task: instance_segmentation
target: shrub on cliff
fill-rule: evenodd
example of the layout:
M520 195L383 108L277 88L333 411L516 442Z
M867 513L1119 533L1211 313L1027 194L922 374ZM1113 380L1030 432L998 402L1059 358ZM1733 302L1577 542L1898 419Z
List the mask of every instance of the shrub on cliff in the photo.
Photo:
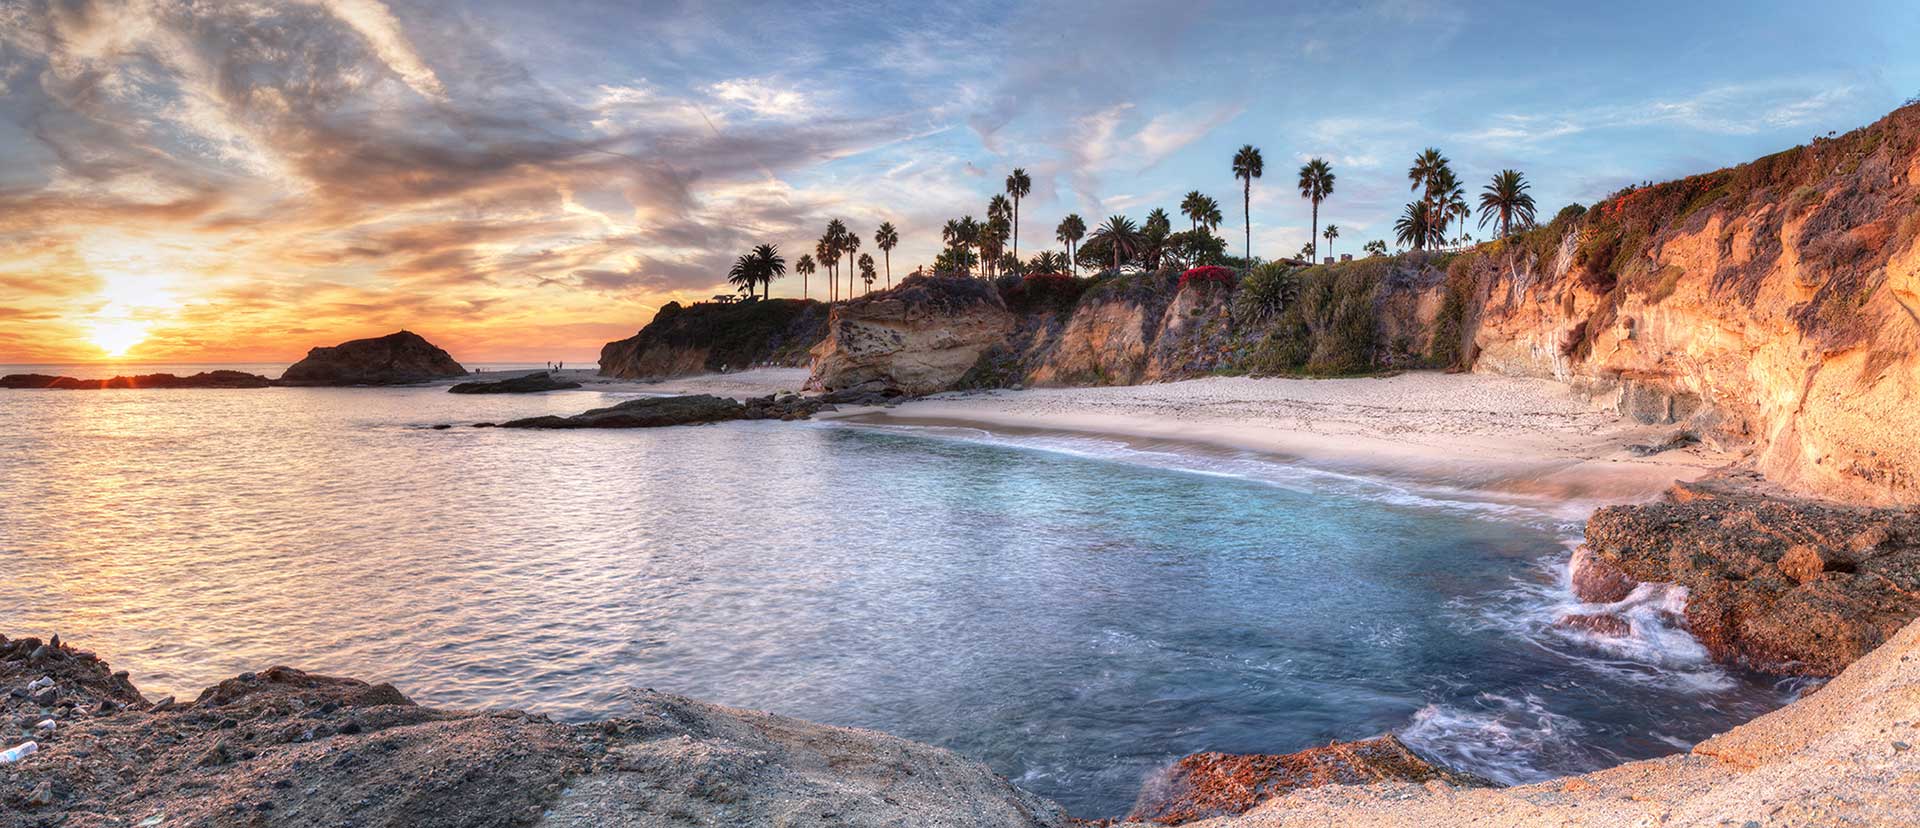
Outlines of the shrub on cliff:
M603 375L635 379L659 378L763 364L804 365L808 351L826 335L827 308L823 303L809 300L773 299L738 303L696 303L685 307L672 301L661 307L652 320L633 337L609 343L601 350L600 371Z
M1192 284L1215 284L1233 287L1236 282L1236 272L1226 267L1208 265L1191 268L1182 273L1177 287L1184 288Z
M1062 316L1068 316L1088 286L1087 282L1065 274L1055 273L1031 273L1021 277L1014 277L1000 292L1009 309L1019 314L1052 313Z
M1242 324L1257 324L1266 322L1277 316L1297 297L1299 290L1298 268L1279 262L1268 262L1258 266L1242 281L1233 299L1232 311L1236 320Z
M1377 369L1376 360L1380 336L1375 301L1392 260L1371 259L1311 267L1298 272L1298 298L1282 310L1265 339L1254 349L1250 367L1262 373L1334 376L1368 373Z

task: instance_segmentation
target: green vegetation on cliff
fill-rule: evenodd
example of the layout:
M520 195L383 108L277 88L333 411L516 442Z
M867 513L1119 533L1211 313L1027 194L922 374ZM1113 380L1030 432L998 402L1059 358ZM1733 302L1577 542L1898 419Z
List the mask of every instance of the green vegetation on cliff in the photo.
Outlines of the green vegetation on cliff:
M705 302L684 306L671 302L661 308L652 320L633 337L609 343L601 350L600 374L633 379L652 379L769 365L805 366L809 350L827 335L827 305L812 300L772 299L729 303Z

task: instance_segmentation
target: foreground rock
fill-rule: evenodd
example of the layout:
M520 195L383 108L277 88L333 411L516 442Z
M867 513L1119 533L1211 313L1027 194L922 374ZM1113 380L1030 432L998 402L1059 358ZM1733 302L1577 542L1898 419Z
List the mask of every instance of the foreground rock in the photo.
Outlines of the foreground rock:
M1245 755L1206 753L1188 755L1146 784L1126 821L1178 825L1208 818L1241 814L1269 799L1300 789L1332 785L1354 785L1381 782L1439 783L1459 787L1489 786L1487 781L1439 767L1424 760L1393 735L1358 741L1337 743L1283 755Z
M950 390L990 350L1004 343L1016 324L998 292L983 280L954 276L912 276L898 286L834 306L825 339L814 350L809 388L832 391L878 382L916 396Z
M383 337L353 340L336 346L312 348L306 357L288 368L276 384L294 386L342 386L411 384L467 375L467 371L447 353L417 334L403 330Z
M1583 576L1576 560L1575 582L1592 587L1582 598L1616 600L1631 581L1673 583L1688 588L1685 616L1689 628L1718 660L1772 673L1830 677L1879 645L1920 614L1920 510L1853 508L1779 497L1737 480L1679 485L1660 503L1602 508L1587 522L1585 551L1602 573Z
M533 393L581 388L581 383L575 381L558 379L549 372L542 371L503 380L459 383L450 387L448 392L458 394L510 394Z
M74 390L115 389L266 388L273 383L266 377L237 371L217 370L181 377L168 373L111 377L110 379L78 379L70 377L38 374L14 374L0 377L0 388L19 389L51 389Z
M9 747L31 737L40 749L16 764L0 767L0 826L420 826L452 828L541 825L1033 826L1063 826L1061 810L950 752L868 731L828 727L649 692L635 695L628 717L575 727L516 711L456 712L419 707L393 688L277 667L227 680L186 703L149 703L125 677L90 655L49 641L0 639L0 738ZM45 677L51 686L28 695L25 688Z
M1345 828L1405 828L1409 826L1474 826L1478 828L1617 828L1621 826L1742 826L1871 826L1878 828L1920 825L1920 682L1920 623L1913 623L1809 697L1697 745L1690 753L1627 764L1606 770L1510 788L1470 789L1407 782L1299 790L1270 800L1243 815L1190 824L1198 828L1297 828L1303 826L1341 826Z

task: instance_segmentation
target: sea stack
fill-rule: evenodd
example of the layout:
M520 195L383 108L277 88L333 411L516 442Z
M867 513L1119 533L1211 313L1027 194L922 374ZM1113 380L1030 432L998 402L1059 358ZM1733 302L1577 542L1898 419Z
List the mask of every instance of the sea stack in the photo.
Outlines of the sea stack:
M382 337L353 340L335 346L313 348L304 359L289 367L276 384L294 386L394 385L426 382L438 379L465 376L468 372L446 352L417 334L403 330Z

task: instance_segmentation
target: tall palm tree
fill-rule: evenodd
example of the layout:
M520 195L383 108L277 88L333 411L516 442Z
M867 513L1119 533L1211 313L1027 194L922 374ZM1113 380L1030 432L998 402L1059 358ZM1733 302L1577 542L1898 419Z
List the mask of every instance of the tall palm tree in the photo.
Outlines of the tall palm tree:
M959 247L963 234L963 229L959 219L949 219L944 225L942 231L942 240L950 250Z
M1093 232L1089 238L1108 244L1113 251L1114 261L1113 273L1118 275L1123 260L1137 255L1144 244L1145 237L1132 220L1122 215L1114 215Z
M1320 231L1320 236L1327 240L1327 258L1333 258L1333 240L1340 237L1340 225L1336 224L1329 224L1325 230Z
M870 293L873 285L877 278L876 274L875 263L870 254L861 254L858 260L858 264L862 281L866 287L866 291Z
M1171 218L1162 208L1155 208L1149 214L1142 228L1143 242L1142 251L1145 255L1146 265L1149 270L1159 270L1162 254L1166 252L1171 234Z
M1429 190L1429 182L1443 170L1449 168L1449 161L1437 148L1429 147L1418 154L1408 171L1408 177L1411 183L1410 190Z
M770 287L773 280L784 276L787 268L786 261L779 253L776 245L763 243L755 247L750 255L754 264L754 274L763 289L763 298L770 298Z
M845 223L836 218L829 221L826 235L831 263L832 275L830 280L832 285L831 298L836 302L839 298L837 275L839 263L839 255L846 251L846 241L850 234Z
M1019 211L1020 201L1031 193L1032 181L1024 168L1015 168L1005 181L1006 192L1012 198L1013 206L1012 226L1013 254L1018 257L1019 219Z
M1318 207L1323 200L1332 194L1334 189L1335 177L1330 165L1323 159L1317 157L1310 160L1299 169L1298 185L1301 196L1310 200L1312 204L1312 223L1309 241L1315 245L1312 252L1314 260L1318 258L1317 243L1318 226L1317 219Z
M1004 213L994 217L981 227L977 244L980 250L983 271L983 275L997 274L1001 262L1002 254L1010 237L1011 227L1008 217Z
M1190 220L1190 229L1197 230L1206 216L1206 205L1209 198L1195 189L1184 196L1179 206L1181 213Z
M1212 197L1208 196L1203 199L1204 207L1201 220L1201 224L1207 228L1209 232L1216 231L1223 222L1224 218L1219 203Z
M1471 216L1471 210L1465 198L1465 191L1454 172L1449 168L1442 168L1431 182L1433 207L1438 230L1438 236L1443 246L1447 237L1446 228L1455 219L1461 220L1463 228L1466 219Z
M1056 229L1056 239L1066 245L1068 249L1067 256L1072 273L1077 276L1077 258L1076 254L1077 244L1086 232L1086 225L1083 219L1076 214L1069 214L1059 224Z
M1535 203L1529 192L1530 185L1518 170L1504 169L1493 177L1490 184L1484 188L1479 198L1481 219L1478 226L1485 227L1490 220L1497 219L1502 239L1510 237L1515 223L1525 226L1535 221Z
M862 241L858 233L848 232L843 236L841 250L848 257L849 277L847 297L851 298L854 294L854 282L856 274L855 269L856 264L854 256L861 246Z
M1250 221L1250 197L1251 181L1262 176L1263 168L1263 160L1259 150L1251 145L1245 145L1233 156L1232 169L1235 177L1243 182L1243 210L1245 217L1246 262L1248 267L1252 267Z
M816 270L816 263L814 257L810 254L803 254L794 264L794 271L803 276L803 299L808 298L808 292L810 277Z
M1411 184L1410 189L1423 192L1422 199L1427 204L1425 232L1421 234L1414 249L1423 249L1429 240L1436 238L1444 240L1444 230L1449 209L1449 191L1458 187L1450 167L1450 162L1437 148L1429 147L1418 154L1407 172Z
M836 241L830 225L828 231L817 241L815 251L817 263L827 269L830 289L828 302L832 302L835 282L834 275L837 271L838 253Z
M890 251L897 246L899 239L897 230L891 222L883 222L876 231L874 239L876 246L883 251L883 257L885 261L886 283L889 290L891 286L890 265Z

